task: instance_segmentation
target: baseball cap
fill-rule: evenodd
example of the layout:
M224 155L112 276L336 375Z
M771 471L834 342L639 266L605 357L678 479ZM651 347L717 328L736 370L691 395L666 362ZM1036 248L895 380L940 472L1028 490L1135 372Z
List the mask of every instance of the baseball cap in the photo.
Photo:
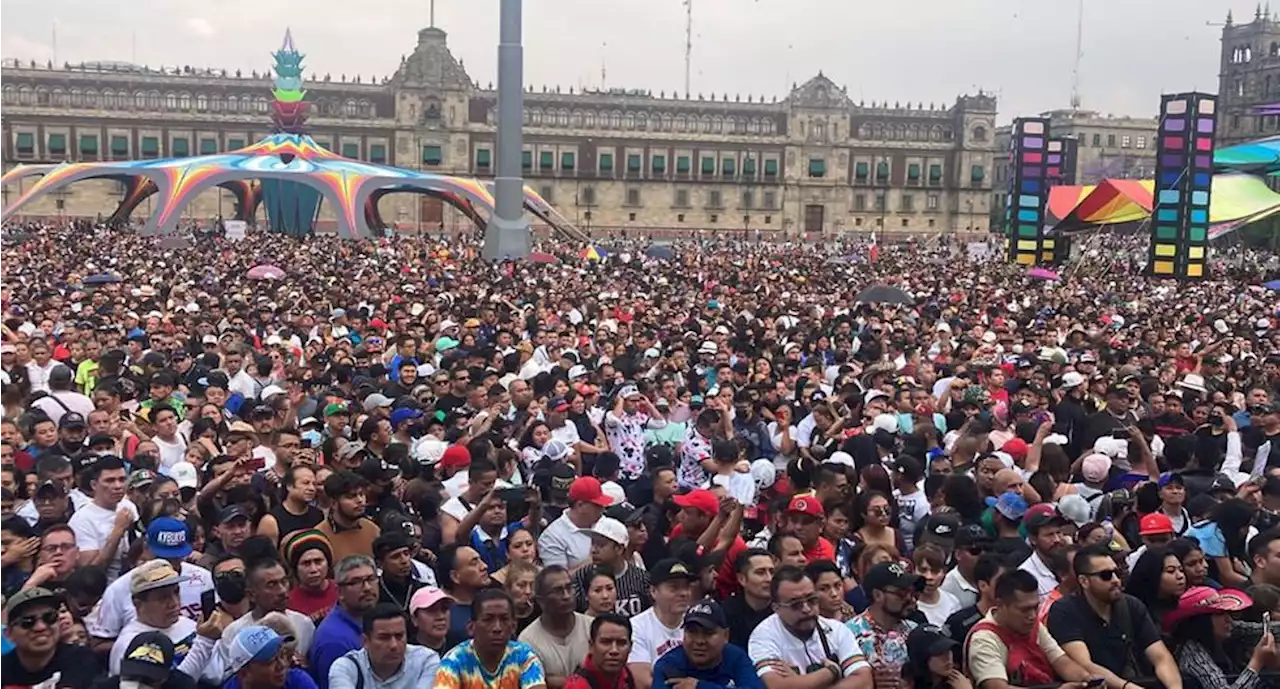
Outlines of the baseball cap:
M239 505L233 504L223 508L218 512L217 524L226 524L234 520L242 518L248 520L250 515Z
M202 344L212 344L214 345L218 344L218 337L212 334L208 334L203 336L201 340Z
M1063 517L1073 523L1078 527L1082 526L1091 520L1091 508L1087 500L1079 494L1069 494L1063 496L1058 502L1058 508Z
M925 519L921 538L921 542L931 542L950 547L955 541L956 536L960 529L960 520L958 515L949 513L933 514Z
M174 645L164 632L151 631L138 634L130 641L120 662L120 681L141 680L145 683L159 685L168 679L175 655Z
M192 547L188 539L188 531L186 525L179 520L171 517L160 517L153 520L147 528L147 546L156 558L171 559L186 558L192 551Z
M156 478L155 473L147 469L136 469L128 475L127 488L131 490L154 484Z
M719 510L719 501L711 491L706 489L694 489L688 493L674 496L673 500L678 507L696 509L710 515L715 515Z
M469 466L471 462L470 454L467 448L461 445L452 445L445 450L441 456L439 463L440 469L453 468L464 468Z
M586 529L591 535L600 536L620 546L626 547L629 542L629 537L627 527L620 521L616 519L605 516L600 518L596 524Z
M323 412L324 416L341 415L349 415L350 412L346 404L338 403L330 403L324 407L324 411Z
M1158 487L1162 488L1172 484L1182 485L1185 486L1185 480L1181 473L1167 472L1160 475L1158 483Z
M697 575L683 562L674 558L670 558L659 561L650 572L650 582L655 585L675 579L684 579L691 582L697 580Z
M404 407L395 410L391 412L390 419L393 429L407 421L418 418L423 417L423 412L418 409Z
M1094 453L1084 457L1081 462L1081 474L1086 481L1095 483L1105 481L1112 467L1112 461L1110 457L1104 454L1098 453Z
M874 400L880 398L890 398L889 394L877 388L870 389L864 393L863 402L864 406L869 405Z
M916 574L909 572L901 562L889 562L876 564L865 575L862 582L864 590L869 594L876 590L881 590L889 587L922 589L924 585L924 579Z
M179 488L194 488L198 487L198 473L194 465L189 462L183 461L174 464L168 468L167 475L171 478L178 484Z
M709 630L728 629L727 617L721 605L712 599L706 598L689 607L685 614L683 622L683 627L696 626Z
M559 412L563 412L569 409L569 403L564 397L557 397L550 400L547 405L548 411Z
M359 475L370 481L379 481L390 480L400 473L398 467L387 462L383 459L373 456L369 456L361 464L358 471Z
M572 466L563 463L553 466L550 475L550 482L549 486L551 491L557 493L568 493L577 477L577 475Z
M922 666L932 657L945 654L949 654L958 642L948 636L940 627L932 625L921 625L910 632L907 638L907 648L909 660L912 664Z
M970 548L978 546L990 545L994 539L985 530L981 525L975 524L963 524L956 533L955 538L955 543L958 548Z
M232 640L227 651L228 668L233 674L251 663L269 662L275 658L282 645L292 640L290 636L282 636L269 627L258 625L244 627Z
M454 599L446 592L436 587L430 586L426 586L416 590L409 602L408 611L411 615L422 609L428 609L442 601L446 601L454 602Z
M568 497L570 503L584 501L593 503L602 507L607 507L613 504L612 499L604 493L599 480L589 476L575 478L569 486Z
M1021 521L1028 531L1032 533L1045 526L1066 524L1066 520L1053 504L1041 503L1028 508Z
M854 459L849 453L837 450L829 456L822 460L822 464L833 464L851 467L856 467Z
M37 488L34 495L38 496L44 493L52 492L59 496L66 495L67 492L63 485L59 482L51 480L44 480Z
M816 496L808 495L799 495L792 498L788 505L786 512L792 514L803 514L815 517L825 517L825 512L820 502Z
M1139 535L1142 536L1172 534L1175 530L1172 521L1167 515L1158 512L1154 512L1142 516L1139 522Z
M57 608L62 601L62 597L50 590L40 587L34 587L21 590L8 598L3 609L6 619L12 622L21 608L38 603L47 604Z
M1079 373L1074 371L1070 371L1062 375L1061 381L1059 385L1060 389L1069 389L1077 387L1084 384L1086 381L1085 377Z
M571 454L571 450L567 444L562 441L555 439L548 440L542 449L543 454L550 459L557 461L564 460Z
M365 398L362 406L365 412L371 412L378 408L392 407L394 400L380 393L374 393Z
M162 559L156 559L144 563L133 570L130 576L130 593L134 595L153 590L170 586L177 586L180 582L180 576L170 563Z
M1023 496L1009 490L997 498L993 497L987 498L986 504L994 509L1006 518L1015 521L1021 520L1028 510L1028 504Z
M1000 451L1008 454L1016 460L1025 459L1029 451L1029 447L1025 440L1015 437L1002 444L999 449Z
M87 423L84 416L77 412L67 412L62 415L57 426L61 429L80 429L87 428Z

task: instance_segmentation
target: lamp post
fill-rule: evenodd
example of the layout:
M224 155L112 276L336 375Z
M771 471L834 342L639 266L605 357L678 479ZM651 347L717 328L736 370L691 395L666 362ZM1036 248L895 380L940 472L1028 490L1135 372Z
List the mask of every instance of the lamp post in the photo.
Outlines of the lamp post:
M521 43L522 23L522 0L500 0L500 42L498 52L498 117L497 140L497 174L495 178L495 210L486 229L483 252L484 259L526 258L530 252L530 228L523 211L522 145L523 91L522 75L523 67L523 51Z

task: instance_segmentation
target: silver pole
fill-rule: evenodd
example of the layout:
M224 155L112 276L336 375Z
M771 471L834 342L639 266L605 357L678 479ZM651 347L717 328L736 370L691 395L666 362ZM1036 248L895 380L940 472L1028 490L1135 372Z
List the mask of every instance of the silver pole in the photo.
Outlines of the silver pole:
M495 179L495 209L485 233L483 256L488 260L499 260L507 258L526 258L530 252L530 227L523 214L522 143L523 99L522 0L500 0L500 39L498 61L498 96L497 175Z

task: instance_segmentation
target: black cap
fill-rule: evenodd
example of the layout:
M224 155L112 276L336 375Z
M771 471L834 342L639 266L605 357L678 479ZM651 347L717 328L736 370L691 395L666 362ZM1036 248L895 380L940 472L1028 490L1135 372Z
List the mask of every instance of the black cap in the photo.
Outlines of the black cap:
M36 497L44 493L49 493L51 492L58 496L62 496L67 494L66 490L60 482L50 480L46 480L40 483L35 492Z
M372 551L375 561L379 561L384 557L398 550L405 548L411 548L413 544L412 539L400 529L396 529L383 533L373 540L372 545Z
M1226 491L1234 494L1237 490L1235 483L1227 476L1223 474L1218 474L1205 492L1210 493L1217 491Z
M932 625L922 625L911 631L907 639L907 647L910 664L923 666L931 658L935 656L950 653L958 642L950 638L942 628Z
M923 542L931 542L946 545L952 545L961 527L959 516L953 513L944 513L940 514L933 514L926 518L923 529L922 538Z
M65 412L59 420L58 428L63 429L82 429L87 428L87 423L84 416L77 412Z
M955 535L955 545L959 548L970 548L977 545L987 545L992 544L993 540L983 527L977 524L964 524L958 530Z
M399 468L378 457L368 456L359 467L358 472L361 476L370 481L384 481L392 479L400 473Z
M622 502L605 509L604 516L614 519L625 524L633 524L642 520L647 511L643 508L638 508L632 505L628 502Z
M1020 399L1011 406L1011 414L1015 415L1032 413L1035 409L1033 405Z
M658 561L650 572L650 580L652 584L657 585L667 581L682 579L692 582L698 579L697 573L682 561L674 558Z
M215 387L226 390L229 384L229 379L226 374L220 371L211 371L204 379L202 384L206 387Z
M70 368L61 364L56 364L49 373L49 383L61 385L69 384L73 379L74 375Z
M728 629L728 624L726 615L720 604L710 598L706 598L689 607L685 614L683 622L683 627L697 626L709 630Z
M138 634L130 641L120 662L120 677L121 681L132 680L157 685L164 683L169 676L175 653L174 645L164 632L151 631Z
M233 504L223 508L218 512L217 524L226 524L237 519L242 519L249 520L249 515L241 505Z
M100 446L115 447L115 441L113 437L105 433L100 433L89 436L87 443L87 447L91 448Z
M578 477L572 466L563 463L559 463L551 470L550 477L550 490L554 491L567 493L573 480Z
M923 589L924 581L919 575L909 572L903 564L898 562L880 563L874 566L864 575L862 584L865 591L869 594L874 591L892 587L907 589L912 588Z
M1121 385L1113 385L1108 388L1106 395L1110 396L1127 399L1130 397L1130 392L1127 386Z

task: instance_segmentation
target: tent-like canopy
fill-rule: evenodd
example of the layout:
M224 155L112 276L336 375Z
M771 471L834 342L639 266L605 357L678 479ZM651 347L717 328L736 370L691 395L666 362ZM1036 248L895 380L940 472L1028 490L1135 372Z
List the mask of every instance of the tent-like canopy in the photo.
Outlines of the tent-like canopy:
M1214 156L1214 168L1219 171L1242 172L1257 174L1273 174L1280 173L1280 136L1274 136L1216 150Z
M308 186L320 193L336 214L339 235L352 236L374 236L382 230L375 203L384 194L396 192L421 193L443 199L483 226L484 216L494 213L494 201L491 184L468 178L448 176L367 163L342 157L323 148L307 135L276 134L244 148L222 154L166 159L21 166L0 177L0 185L32 175L41 179L0 213L0 219L7 219L36 198L79 181L90 179L115 179L126 183L126 193L114 215L128 215L142 200L155 193L159 199L143 231L152 235L173 230L185 206L200 192L216 185L233 190L240 202L241 215L251 218L261 200L254 180L288 180ZM530 188L525 188L524 207L556 230L578 238L586 237Z
M1048 223L1053 224L1055 232L1069 232L1100 226L1143 221L1150 217L1154 203L1154 180L1107 179L1096 185L1051 187L1048 205ZM1244 174L1218 174L1213 177L1210 204L1211 239L1233 229L1258 220L1280 211L1280 195L1270 189L1262 178Z

